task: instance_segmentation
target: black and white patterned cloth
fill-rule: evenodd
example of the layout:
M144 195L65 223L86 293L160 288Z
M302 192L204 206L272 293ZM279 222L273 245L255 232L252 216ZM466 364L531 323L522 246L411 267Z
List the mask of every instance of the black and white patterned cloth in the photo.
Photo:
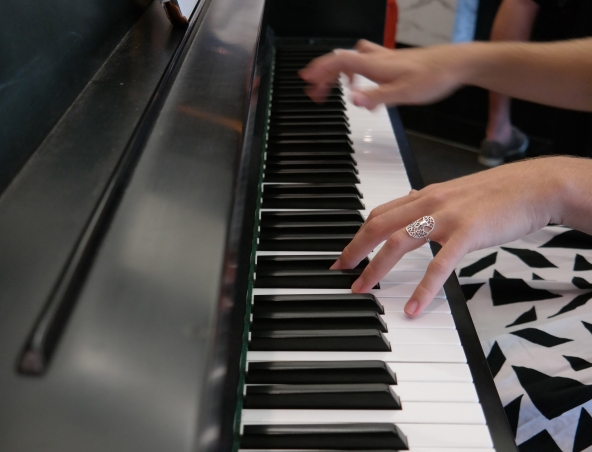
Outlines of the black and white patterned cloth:
M521 452L571 452L592 451L592 236L560 226L549 226L522 239L509 244L472 253L465 257L457 271L471 313L503 404Z

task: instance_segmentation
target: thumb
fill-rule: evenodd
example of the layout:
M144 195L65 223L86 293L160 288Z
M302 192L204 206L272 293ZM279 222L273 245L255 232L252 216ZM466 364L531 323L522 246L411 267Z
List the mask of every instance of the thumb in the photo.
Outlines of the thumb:
M375 88L364 90L356 89L352 89L352 101L356 106L365 108L372 110L381 104L394 105L403 102L406 97L404 90L400 83L396 82L380 85Z

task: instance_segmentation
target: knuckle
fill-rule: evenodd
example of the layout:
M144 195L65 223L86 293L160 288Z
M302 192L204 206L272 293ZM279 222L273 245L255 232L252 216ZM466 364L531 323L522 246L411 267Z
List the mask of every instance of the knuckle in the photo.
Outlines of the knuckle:
M448 261L444 259L440 258L441 259L434 258L428 266L428 270L438 275L439 276L443 276L450 272L450 266Z
M379 215L374 217L367 222L366 229L367 233L372 236L379 236L383 234L384 226L384 219Z
M399 248L402 244L404 239L402 235L397 233L394 234L392 234L387 240L385 244L391 248L395 249Z

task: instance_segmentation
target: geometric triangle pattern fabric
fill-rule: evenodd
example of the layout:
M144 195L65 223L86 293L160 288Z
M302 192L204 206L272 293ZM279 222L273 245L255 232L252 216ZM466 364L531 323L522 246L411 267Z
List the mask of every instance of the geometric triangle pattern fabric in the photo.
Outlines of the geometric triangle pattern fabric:
M588 292L577 296L574 299L564 306L556 313L547 318L552 318L563 314L567 312L572 311L582 306L586 305L589 300L592 299L592 292Z
M575 437L573 448L573 452L582 452L589 447L592 446L592 418L586 409L582 408L580 414L576 432Z
M494 306L498 306L516 303L545 300L556 298L561 298L561 295L553 293L545 289L539 289L529 286L526 281L519 279L505 279L493 278L489 280L492 300Z
M592 263L589 262L586 258L579 254L576 254L574 264L573 271L587 271L592 270Z
M487 362L491 372L494 379L501 369L503 365L506 361L506 359L502 351L497 342L495 342L491 349L491 350L487 357Z
M476 293L485 283L476 283L474 284L462 284L461 286L464 296L467 301L473 298L473 297Z
M592 452L592 301L592 236L557 225L551 225L509 244L472 252L456 267L469 309L509 422L521 451L551 452Z
M504 410L512 431L515 439L517 433L519 418L520 406L523 395L520 395L515 399L504 407Z
M478 261L459 270L459 277L468 277L472 276L481 271L495 264L496 260L497 252L495 252L478 260Z
M575 277L572 279L572 283L578 288L583 289L592 289L592 284L590 283L585 279L581 277Z
M568 231L557 235L546 243L540 246L542 248L556 248L579 249L592 250L592 236L576 230L568 230Z
M569 363L572 369L577 372L580 371L587 369L592 367L592 363L582 358L572 356L568 356L564 355L563 356Z
M531 309L522 314L513 322L512 323L507 325L506 327L510 327L527 323L532 322L537 320L536 309L534 306Z
M494 270L492 278L495 279L508 279L496 270Z
M563 377L554 377L546 375L536 370L517 366L512 366L516 374L521 385L526 392L536 408L548 419L553 419L560 416L566 412L587 402L592 399L592 385L585 385L576 380Z
M547 430L543 430L543 431L536 435L531 438L518 446L520 452L562 452L557 444L550 435Z
M517 249L504 247L500 247L505 251L515 255L523 261L527 266L534 268L547 268L552 267L556 268L558 267L551 262L542 254L532 250L524 249Z
M532 328L528 328L520 330L509 333L517 336L536 344L546 347L553 347L572 341L572 339L562 338L554 336L544 331L538 329Z

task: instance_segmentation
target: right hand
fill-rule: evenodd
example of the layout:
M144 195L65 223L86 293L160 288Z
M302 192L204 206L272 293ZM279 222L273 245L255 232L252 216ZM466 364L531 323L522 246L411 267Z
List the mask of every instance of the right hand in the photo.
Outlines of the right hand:
M389 105L431 103L447 96L462 85L468 64L464 55L465 45L447 45L416 49L390 50L363 40L354 47L358 52L346 51L339 51L328 54L314 60L298 74L310 85L305 92L316 102L323 102L331 88L336 83L340 73L346 73L352 81L354 74L359 74L377 83L378 87L367 90L351 89L354 105L371 109L382 103Z

